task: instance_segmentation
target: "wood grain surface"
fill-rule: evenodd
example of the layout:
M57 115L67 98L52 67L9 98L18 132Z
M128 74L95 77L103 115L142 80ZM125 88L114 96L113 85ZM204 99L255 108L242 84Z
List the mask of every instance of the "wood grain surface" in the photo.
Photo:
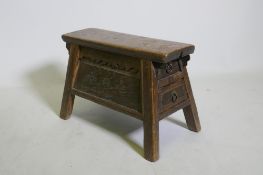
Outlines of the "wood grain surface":
M62 37L63 40L68 43L74 43L79 45L97 49L104 50L112 52L124 54L125 55L134 56L134 58L141 58L148 59L152 61L161 62L167 62L193 53L195 48L194 45L164 40L145 37L117 32L93 28L89 28L81 30L65 34Z

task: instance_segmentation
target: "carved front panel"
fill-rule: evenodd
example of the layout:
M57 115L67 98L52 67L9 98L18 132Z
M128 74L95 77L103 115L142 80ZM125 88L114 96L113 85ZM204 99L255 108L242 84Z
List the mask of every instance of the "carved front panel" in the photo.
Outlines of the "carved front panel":
M82 48L81 52L81 56L80 63L75 84L74 88L81 91L115 103L135 110L139 112L141 111L141 104L140 81L140 68L139 59L135 59L130 57L97 50L94 49Z

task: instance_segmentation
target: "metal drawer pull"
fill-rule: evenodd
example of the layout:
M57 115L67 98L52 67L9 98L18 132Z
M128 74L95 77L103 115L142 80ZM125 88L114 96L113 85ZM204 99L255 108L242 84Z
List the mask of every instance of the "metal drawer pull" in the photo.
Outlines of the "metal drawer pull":
M173 91L171 95L172 97L172 102L176 102L177 98L177 95L175 91Z
M167 73L171 73L173 68L172 64L171 63L167 63L166 66L166 71Z

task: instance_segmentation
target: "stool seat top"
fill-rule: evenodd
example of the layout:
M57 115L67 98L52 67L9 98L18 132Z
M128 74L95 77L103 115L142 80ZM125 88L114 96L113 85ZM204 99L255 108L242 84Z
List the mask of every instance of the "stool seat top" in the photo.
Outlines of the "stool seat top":
M86 29L77 31L69 33L62 35L62 38L65 42L79 45L111 52L116 53L122 54L134 57L146 59L153 61L165 63L193 53L195 48L194 45L182 43L151 38L122 33L105 30L101 29L91 28Z

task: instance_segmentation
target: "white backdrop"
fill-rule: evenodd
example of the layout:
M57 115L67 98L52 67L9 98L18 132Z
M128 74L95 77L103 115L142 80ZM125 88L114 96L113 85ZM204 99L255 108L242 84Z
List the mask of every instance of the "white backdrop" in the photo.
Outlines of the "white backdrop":
M20 1L10 0L1 0L0 11L0 38L1 64L0 87L24 86L26 83L25 79L33 72L46 67L55 67L65 73L67 61L67 53L65 45L61 39L61 34L89 27L95 27L128 33L169 40L195 44L196 50L192 57L189 69L192 76L201 75L221 74L243 72L260 71L263 67L263 55L262 50L263 32L263 4L261 0L235 0L231 1L225 0L203 0L199 1L193 0L168 1L140 0L127 1L121 0L88 0L62 1L47 0L43 1L27 0Z

